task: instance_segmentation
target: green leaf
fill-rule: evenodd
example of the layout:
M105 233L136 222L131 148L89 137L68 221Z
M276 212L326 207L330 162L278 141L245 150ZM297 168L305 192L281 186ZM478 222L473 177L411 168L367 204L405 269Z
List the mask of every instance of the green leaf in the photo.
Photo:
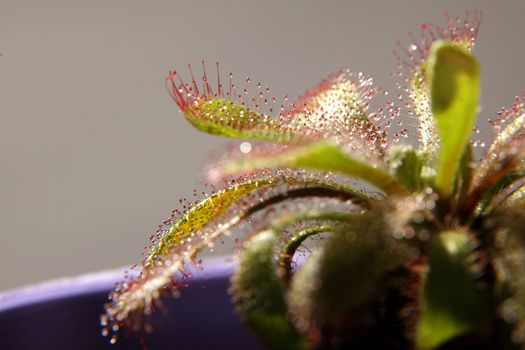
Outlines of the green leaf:
M518 207L522 207L525 203L525 184L521 183L521 184L517 186L517 188L499 205L509 208Z
M439 133L441 140L439 156L439 161L435 183L438 190L442 196L447 197L452 194L456 174L462 157L476 119L476 114L479 98L480 70L477 60L469 51L455 44L444 42L436 42L431 49L428 72L431 89L431 100L432 110L437 123Z
M474 181L473 182L473 187L478 187L485 177L490 175L490 172L496 167L494 163L500 160L499 153L510 143L520 135L524 131L525 121L525 114L524 114L517 117L501 131L496 136L492 143L489 147L476 172Z
M346 154L337 146L328 142L322 141L316 143L286 152L282 154L267 157L242 159L226 164L223 169L226 173L233 173L241 171L275 167L302 168L334 172L363 179L389 194L402 194L406 192L402 185L395 178L384 171Z
M288 228L304 223L308 222L309 226L306 228L293 233L289 239L284 243L279 255L279 274L286 287L288 287L292 273L292 268L291 263L295 253L298 248L307 238L320 233L327 232L339 231L344 225L353 222L362 213L350 212L324 211L317 209L310 209L306 211L293 211L282 216L273 222L271 226L274 231L279 232L283 232Z
M487 316L489 313L487 309L488 301L477 286L471 273L472 267L472 255L474 248L473 242L465 232L457 231L441 232L431 240L428 264L428 270L424 278L422 291L420 297L421 313L417 327L417 340L418 348L422 350L434 349L446 342L465 333L485 330L488 324Z
M305 349L307 344L306 340L299 335L288 316L287 307L284 295L284 291L279 278L274 260L275 251L278 237L275 231L269 230L258 234L247 241L240 257L238 268L232 278L231 290L236 308L244 322L249 326L263 344L270 349L281 350Z
M511 139L505 145L501 145L488 164L482 161L476 172L463 206L463 212L468 214L473 211L477 214L481 213L486 210L489 210L505 201L507 196L510 196L515 190L515 182L523 179L524 173L520 166L525 158L525 137L518 139Z
M345 337L357 339L366 335L362 332L377 324L378 318L376 307L381 290L380 286L388 271L402 263L412 251L400 241L394 239L383 219L383 212L370 212L359 216L343 225L328 238L320 249L313 254L292 278L289 296L290 309L299 324L310 324L320 329L329 325L345 328L340 330ZM344 320L355 320L351 322L344 322Z
M224 213L232 205L248 194L258 189L268 186L278 181L276 179L268 178L267 179L251 180L237 184L219 191L203 200L186 212L170 229L161 239L161 240L152 250L147 260L148 264L152 263L157 256L166 254L174 247L182 243L195 232L207 224L214 218Z
M431 112L430 89L426 76L427 61L423 61L415 72L410 83L408 92L412 101L412 105L416 113L418 119L419 139L421 145L421 149L427 153L433 159L439 149L439 137L437 131L436 122Z
M285 246L281 251L279 255L279 266L283 281L286 284L288 284L291 278L292 274L292 260L296 251L303 242L310 237L314 235L327 232L331 232L335 230L339 230L341 228L339 226L332 224L320 224L318 225L313 225L307 228L293 234L293 236L286 242Z
M282 143L301 143L302 138L293 132L292 128L286 127L281 121L247 107L222 98L212 98L208 100L204 99L193 104L183 111L184 116L194 127L203 132L215 135L232 138L247 138Z
M463 156L461 159L455 183L455 188L454 192L456 195L454 199L454 211L463 213L467 213L467 218L472 212L474 208L466 208L469 204L465 205L465 203L470 187L473 175L473 168L475 163L473 159L474 158L473 149L472 145L468 144L466 148Z
M355 143L361 146L360 151L379 158L383 158L387 137L386 132L372 122L368 115L369 100L381 90L372 86L370 78L360 73L355 76L346 69L342 69L338 72L331 75L315 87L308 90L293 104L294 108L289 111L289 125L300 134L310 134L317 140L331 138L341 138L345 144Z
M233 226L258 210L262 210L268 206L292 198L316 197L320 198L324 197L337 198L344 200L352 200L355 204L364 208L369 208L371 199L366 194L346 185L342 185L330 180L313 178L305 179L299 177L278 175L236 183L209 196L199 202L178 219L160 239L157 245L153 247L146 261L149 266L155 259L169 256L171 254L184 252L184 246L191 237L191 249L185 252L191 256L195 254L206 245L207 241L216 239L228 228ZM235 216L222 223L216 230L206 236L195 233L209 223L224 214L234 205L251 193L267 187L272 187L283 185L287 188L264 201L255 203L237 212Z
M420 156L411 146L405 145L393 146L389 151L388 158L390 171L408 190L418 190L421 186L421 171L424 163Z
M258 180L251 180L234 184L209 196L190 209L169 227L171 228L161 236L159 242L152 249L136 279L115 291L110 302L106 304L107 310L105 317L109 323L126 321L132 322L137 314L151 307L160 294L177 287L173 283L173 278L179 273L184 273L185 266L194 262L196 254L241 221L267 207L289 199L310 197L325 198L338 198L344 201L355 199L361 205L367 206L368 199L348 191L347 187L338 186L332 181L327 181L323 179L288 176L271 176ZM244 200L254 192L263 191L268 187L278 187L274 196L266 196L266 201ZM342 220L350 214L346 213L320 213L317 209L314 214L327 220ZM305 219L304 214L299 216L297 211L293 211L292 219Z
M355 127L361 124L366 128L371 130L373 136L380 138L374 126L368 118L367 113L369 95L377 93L374 88L367 86L366 82L353 78L349 72L343 69L324 80L315 87L306 91L294 104L295 108L292 111L293 116L291 123L298 127L316 127L325 126L335 132L339 129L348 130L345 128ZM327 116L327 107L330 111Z
M474 207L474 216L480 216L486 214L494 208L494 201L497 205L502 204L498 201L498 197L502 196L504 198L510 196L515 189L515 184L523 179L523 174L511 172L503 177L498 177L498 181L481 193L477 192L472 192L470 197L467 198L465 206L470 206ZM510 193L506 191L510 189Z
M431 160L435 160L438 155L440 139L438 134L438 130L431 106L431 90L428 76L429 62L429 47L439 40L437 37L443 38L466 50L471 51L473 47L477 33L477 28L478 24L470 23L466 17L463 21L457 23L458 27L452 27L450 22L448 30L442 31L439 36L427 32L424 40L422 39L421 45L411 43L409 48L405 52L408 57L404 57L398 56L398 67L402 67L401 74L406 68L408 75L403 79L408 82L407 93L411 103L411 107L417 116L419 132L418 139L420 146L420 150L424 151Z
M470 189L471 196L475 196L479 193L482 193L491 186L510 173L520 168L525 157L525 139L523 135L525 120L525 115L521 115L517 117L502 130L496 136L476 170Z

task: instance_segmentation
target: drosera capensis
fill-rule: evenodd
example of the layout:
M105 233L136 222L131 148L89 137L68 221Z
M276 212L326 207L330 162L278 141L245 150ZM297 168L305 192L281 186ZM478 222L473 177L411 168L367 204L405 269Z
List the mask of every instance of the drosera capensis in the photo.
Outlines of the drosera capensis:
M200 131L239 140L236 149L207 169L211 180L223 183L197 201L183 207L162 224L155 235L136 276L130 277L115 288L101 318L104 333L114 342L119 331L150 329L147 319L164 295L177 295L190 280L187 266L200 263L199 254L227 234L242 240L230 291L239 315L268 349L287 349L525 349L525 241L522 231L525 224L525 138L525 95L516 97L513 106L487 119L494 129L494 142L477 141L481 69L473 51L479 31L482 13L475 11L462 17L445 16L445 26L423 23L418 34L409 33L407 45L398 42L394 54L397 68L392 74L398 90L393 94L376 86L367 74L341 69L291 103L275 97L266 85L245 79L238 85L231 73L224 78L216 64L217 77L208 75L204 62L199 74L189 65L188 80L173 70L166 79L167 89L187 120ZM317 237L301 267L290 268L304 243ZM475 160L474 149L485 153L480 160Z

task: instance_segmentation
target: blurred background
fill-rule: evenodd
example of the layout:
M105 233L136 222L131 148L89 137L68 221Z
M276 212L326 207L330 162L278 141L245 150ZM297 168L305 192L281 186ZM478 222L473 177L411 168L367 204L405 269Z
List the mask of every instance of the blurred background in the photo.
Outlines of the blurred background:
M247 76L269 85L275 95L295 97L341 66L373 75L378 85L394 90L389 74L396 67L392 52L398 39L407 44L407 31L417 32L422 21L445 25L444 10L455 16L477 8L485 12L475 52L483 65L482 120L492 117L501 106L511 106L514 96L525 92L524 46L525 26L525 1L460 1L216 1L52 0L44 1L0 0L0 291L51 278L128 265L139 261L148 236L178 203L180 197L192 198L193 189L200 188L202 169L212 152L221 149L228 141L196 132L181 116L165 90L164 79L169 69L185 70L187 63L200 64L201 59L207 60L211 69L217 59L224 73L232 71L239 77Z

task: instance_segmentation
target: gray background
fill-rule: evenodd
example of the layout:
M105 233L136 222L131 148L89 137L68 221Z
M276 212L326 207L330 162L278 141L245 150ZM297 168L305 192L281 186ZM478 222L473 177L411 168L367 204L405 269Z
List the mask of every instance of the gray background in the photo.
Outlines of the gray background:
M267 82L277 95L296 95L342 65L372 74L380 86L392 87L388 73L395 68L392 51L398 38L406 42L408 30L417 30L424 20L444 25L443 11L449 10L452 15L463 15L466 9L482 9L484 17L476 52L483 65L483 119L493 116L499 107L511 104L514 95L525 92L525 79L523 40L525 33L525 1L336 1L119 1L115 0L77 1L54 0L42 1L0 0L0 191L0 290L55 277L120 266L138 262L148 234L176 206L180 197L191 196L193 188L199 188L199 174L211 151L220 148L224 140L198 133L183 120L165 90L163 80L169 69L184 69L187 63L199 64L200 60L220 61L224 72L231 71Z

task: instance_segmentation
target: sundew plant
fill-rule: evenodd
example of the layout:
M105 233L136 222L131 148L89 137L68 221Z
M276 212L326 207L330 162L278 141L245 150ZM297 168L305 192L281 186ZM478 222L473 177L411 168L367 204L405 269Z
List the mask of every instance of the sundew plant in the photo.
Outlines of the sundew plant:
M267 86L247 80L237 83L233 76L207 75L204 64L199 74L190 67L185 79L177 72L171 72L166 80L169 92L185 117L197 130L240 140L238 147L213 165L207 175L218 185L194 203L186 202L168 218L151 238L151 245L137 275L127 278L114 289L101 317L102 333L115 342L122 328L134 330L152 328L147 319L163 296L177 295L191 276L188 266L201 264L199 254L227 234L241 240L237 268L232 278L231 295L240 316L268 349L525 349L525 168L522 161L525 154L525 96L516 97L514 104L487 119L495 132L491 145L476 140L479 130L475 128L480 94L480 66L472 52L478 32L480 14L476 12L461 18L446 18L446 25L421 24L419 36L411 34L407 46L399 43L396 52L397 70L392 74L399 89L392 94L374 86L371 77L341 69L291 103L275 98ZM310 250L296 267L298 253L307 242ZM485 154L478 161L472 150L476 147Z

